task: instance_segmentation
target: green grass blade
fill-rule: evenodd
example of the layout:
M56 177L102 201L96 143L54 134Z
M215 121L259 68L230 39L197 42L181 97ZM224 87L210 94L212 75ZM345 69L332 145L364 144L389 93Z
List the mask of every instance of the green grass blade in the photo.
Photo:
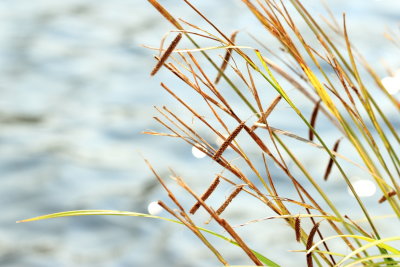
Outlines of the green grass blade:
M175 223L183 225L180 221L158 216L143 213L131 212L127 211L107 210L77 210L73 211L69 211L50 214L40 216L22 220L16 222L18 223L29 222L64 217L79 216L102 215L127 216L140 217L158 219ZM253 250L252 251L256 256L259 260L268 266L273 267L280 267L280 265L271 260L264 256L260 253ZM195 226L200 230L220 238L234 245L239 246L236 242L231 239L219 234L207 229L201 227Z
M400 240L400 236L397 236L378 240L370 238L364 236L354 235L334 235L336 236L331 236L317 242L306 252L308 253L312 252L317 246L324 242L335 238L342 237L349 237L366 241L369 243L355 250L346 256L342 261L346 260L360 252L365 250L370 247L375 246L379 247L380 248L386 249L386 250L395 254L400 254L400 251L384 243L385 242Z
M377 246L377 247L386 249L387 250L398 255L400 254L400 251L399 251L392 247L385 244L384 242L387 242L400 240L400 236L393 236L395 237L384 238L386 239L375 240L371 239L371 241L368 241L369 243L355 250L350 253L337 264L339 265L343 263L350 258L358 253L359 253L371 247ZM390 261L390 259L392 258L388 257ZM385 247L382 246L385 245Z
M384 254L385 255L376 255L359 259L348 264L343 267L351 267L355 266L360 263L370 260L392 258L399 258L400 256L400 254L392 254L388 255ZM380 265L370 264L367 266L378 266L383 265L387 266L388 262L386 261L384 261L380 263L375 263ZM395 264L400 262L397 261L392 261L390 262L393 266L397 266L399 265L393 265Z

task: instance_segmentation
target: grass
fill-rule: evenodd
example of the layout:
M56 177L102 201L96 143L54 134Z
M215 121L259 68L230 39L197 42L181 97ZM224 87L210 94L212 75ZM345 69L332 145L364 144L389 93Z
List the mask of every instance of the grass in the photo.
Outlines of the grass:
M161 82L161 87L168 92L189 115L201 123L202 127L195 127L186 119L182 111L177 112L165 107L157 108L160 116L153 118L167 129L168 133L150 132L146 134L178 138L200 150L221 167L221 173L209 179L211 185L202 192L197 192L182 178L172 171L171 177L193 200L193 204L181 202L161 176L146 162L170 198L172 205L158 202L174 219L166 219L184 225L208 248L223 265L229 265L229 261L206 234L211 234L239 247L250 264L258 266L281 266L264 255L253 250L224 215L224 211L241 195L245 195L269 209L276 215L261 219L252 220L242 225L268 220L282 220L286 226L293 229L293 238L303 245L304 266L399 266L400 251L394 247L400 236L383 237L377 225L373 212L379 204L391 210L393 216L400 218L400 162L399 157L400 139L392 116L387 116L386 109L399 114L400 103L385 87L374 69L351 43L345 15L340 23L332 17L322 23L313 16L299 0L290 0L283 3L275 0L257 1L241 0L247 8L281 48L276 51L264 46L261 40L253 37L254 47L240 45L238 41L241 32L225 33L189 0L182 2L202 18L206 26L199 27L182 19L178 19L156 0L149 0L150 4L176 29L169 34L177 35L168 47L157 48L156 65L150 74L155 75L163 67L182 82ZM333 174L344 181L356 199L353 209L360 211L366 224L361 224L341 211L334 196L326 188ZM350 175L355 168L371 179L380 190L381 198L376 204L365 203L354 186ZM72 211L37 217L26 221L68 216L89 215L109 215L140 216L162 219L166 218L130 212L108 211ZM301 137L302 133L295 133L274 127L274 122L279 122L278 107L283 105L290 107L284 116L303 126L309 138ZM324 153L327 161L324 170L313 170L306 164L293 143L302 148L302 153ZM199 208L205 210L229 237L224 236L199 226L194 219ZM223 203L211 203L207 201L222 183L230 184L233 190ZM183 85L200 99L201 103L187 100L172 89ZM291 183L292 188L283 190L277 183L276 173ZM347 253L332 250L329 245L332 240L338 241ZM210 142L208 136L220 138L223 142L218 148ZM318 127L319 123L330 126L330 135ZM282 191L295 193L295 198L282 195ZM178 49L183 39L190 48ZM234 152L234 157L226 156L228 147ZM397 37L390 35L390 40L396 44ZM198 45L210 42L210 46ZM393 230L399 226L389 225Z

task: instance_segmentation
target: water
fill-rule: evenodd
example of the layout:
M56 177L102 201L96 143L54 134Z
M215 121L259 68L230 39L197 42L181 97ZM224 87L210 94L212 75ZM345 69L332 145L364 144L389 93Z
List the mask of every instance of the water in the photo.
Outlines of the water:
M196 159L191 154L191 148L180 142L139 134L145 129L162 129L150 118L155 114L152 105L175 105L174 101L160 90L159 81L168 79L168 73L161 71L155 79L149 79L149 73L154 64L151 51L142 48L141 44L157 46L160 38L171 28L146 2L135 0L96 1L88 0L50 1L1 0L0 5L0 201L3 209L0 221L0 265L5 266L214 266L218 264L208 251L185 228L160 221L141 218L107 217L68 218L24 224L14 224L18 220L47 213L78 209L111 209L147 212L147 205L152 201L167 198L143 162L141 154L152 161L161 174L165 175L168 166L172 166L187 178L200 191L208 184L208 177L221 169L207 159ZM368 1L332 1L334 12L348 11L348 22L353 38L373 63L382 59L396 67L400 67L397 50L380 37L386 26L394 28L399 24L400 5L398 0ZM238 232L262 233L266 237L252 242L257 249L286 266L297 266L295 259L304 259L299 253L286 258L288 247L286 241L294 239L292 231L281 226L282 222L270 222L241 229ZM251 28L248 23L254 20L239 1L233 1L230 7L223 2L203 1L197 5L228 30ZM241 205L233 205L229 213L234 221L241 222L260 207L249 206L244 212ZM243 263L241 253L229 246L221 249L236 263ZM199 19L176 4L170 7L175 14L187 14L190 21L195 22ZM343 185L335 183L330 190L345 191ZM227 187L220 195L221 200L231 192Z

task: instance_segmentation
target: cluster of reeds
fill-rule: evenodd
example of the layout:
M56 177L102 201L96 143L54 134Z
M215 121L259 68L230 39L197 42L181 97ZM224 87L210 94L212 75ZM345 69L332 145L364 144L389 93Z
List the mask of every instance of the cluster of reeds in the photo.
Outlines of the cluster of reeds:
M239 194L246 194L256 202L261 202L277 215L263 219L283 219L294 232L293 238L304 245L305 263L309 266L354 266L358 264L369 266L398 266L400 251L388 242L400 240L400 237L382 237L372 214L355 189L349 176L350 168L357 168L372 180L380 190L381 198L376 205L387 205L396 217L400 217L400 162L398 154L400 139L393 121L382 108L383 104L397 114L400 109L400 102L386 90L379 76L351 44L347 30L345 16L341 22L335 21L334 16L322 26L307 10L299 0L280 1L272 0L259 1L241 0L269 34L279 42L280 51L272 51L258 38L252 37L256 48L241 46L236 42L238 31L227 35L188 0L182 1L203 19L208 26L202 28L182 19L178 19L156 0L147 0L175 29L170 33L177 35L166 49L163 40L151 75L155 75L161 68L165 68L182 83L160 84L180 105L179 113L166 107L156 108L161 115L154 119L165 127L170 133L145 132L149 134L179 138L204 153L221 167L222 173L209 178L210 186L202 192L195 192L184 179L173 173L171 177L193 198L193 203L181 203L176 195L147 161L152 171L166 191L174 206L169 206L160 200L158 204L196 235L224 265L229 265L228 261L207 237L205 233L211 233L240 247L254 265L279 266L279 262L275 262L250 248L224 216L224 211ZM345 181L355 198L355 209L361 210L367 224L363 226L340 211L331 195L323 189L322 183L327 183L333 171ZM301 122L308 133L308 138L292 132L274 127L270 122L279 105L289 105L293 122ZM311 154L321 150L326 154L325 170L319 173L308 169L293 147L287 144L296 142ZM204 209L212 218L231 237L227 238L196 225L193 215L200 209ZM291 184L297 198L282 196L271 171L272 165L282 173ZM208 113L197 111L195 102L186 100L172 88L185 86L197 95L208 109ZM221 182L231 184L234 189L224 202L210 204L207 200L218 188ZM140 214L111 211L76 211L39 217L44 218L77 215L105 214L156 217ZM327 139L317 128L320 120L332 126L336 140ZM340 240L349 253L343 254L331 250L328 242L332 239ZM182 107L193 118L201 122L200 130L182 116ZM208 140L210 135L223 140L218 148ZM304 36L299 19L311 34ZM225 157L228 147L236 156L229 158ZM184 38L189 47L178 49ZM200 42L212 42L211 46L199 46ZM240 103L232 100L232 91ZM338 151L350 152L347 156ZM314 190L306 189L310 184Z
M218 175L203 195L193 191L181 178L173 176L178 184L193 196L196 202L188 214L161 178L157 176L178 208L174 210L159 202L162 207L187 226L204 242L223 264L228 263L201 233L190 217L201 206L226 231L256 265L276 265L264 260L248 247L224 218L222 212L240 192L251 195L255 201L261 201L294 229L296 241L304 243L307 265L312 266L314 261L320 266L341 265L351 260L353 265L357 263L371 264L377 260L389 265L397 265L398 250L385 244L388 239L382 239L371 215L352 183L343 162L349 162L362 170L374 180L381 191L382 197L379 202L387 202L396 217L400 217L399 192L400 163L398 155L400 139L395 127L375 98L376 94L384 94L396 113L400 108L400 103L386 89L372 67L352 46L347 33L345 15L341 24L334 19L327 24L336 35L335 42L298 0L284 2L271 0L261 1L242 1L264 27L279 42L281 49L291 58L286 60L254 38L258 49L238 45L235 40L237 32L227 35L214 24L188 0L183 1L207 23L208 27L201 28L171 14L156 0L148 0L175 28L177 36L166 49L160 48L160 56L156 58L158 62L151 74L155 74L163 66L198 94L209 108L209 114L196 112L196 104L185 102L185 96L177 95L172 88L179 85L161 83L162 87L196 118L215 136L225 141L218 147L213 146L190 122L186 122L177 114L165 107L158 110L162 116L154 118L169 130L169 134L147 132L151 134L177 137L200 150L232 174L233 179ZM338 171L354 196L368 224L368 231L337 209L335 202L321 187L321 183L327 180L334 168ZM323 149L329 157L325 172L321 177L314 177L283 139L283 135L309 145L309 153L316 149ZM301 120L309 133L307 139L293 133L275 128L269 122L269 117L280 102L286 102L298 117L292 120ZM273 162L287 176L298 196L297 200L283 198L278 192L268 166ZM217 187L221 179L237 188L216 211L205 201ZM339 255L329 249L326 236L318 229L321 224L328 225L351 251L348 255ZM316 125L318 112L337 129L338 139L330 148L328 142L318 131ZM237 136L243 133L248 137L244 142L256 144L259 158L264 162L264 170L260 170L243 142L239 143ZM303 177L294 175L285 153L313 187L324 203L318 203L314 194L305 189ZM231 104L228 93L223 88L227 85L234 91L248 108L247 117L243 116L240 106ZM293 87L303 94L313 108L310 116L307 109L298 107L297 99L290 95ZM357 152L359 162L337 152L341 139L346 139L346 145ZM313 34L313 40L306 40L298 26L299 16ZM193 44L191 49L177 49L178 43L183 36ZM228 147L234 150L237 158L233 161L223 157ZM205 47L198 46L199 38L215 42L215 46ZM239 158L247 164L249 171L242 171L243 167L234 166ZM371 256L366 249L373 246L379 249L380 254ZM210 53L217 49L225 49L224 57ZM286 5L292 5L297 12L295 20ZM264 90L269 90L269 97L260 97ZM302 227L311 223L311 229L308 233ZM297 205L297 209L288 207L288 203ZM260 87L259 79L264 80L264 86ZM237 126L229 127L235 121ZM303 214L298 214L300 208Z

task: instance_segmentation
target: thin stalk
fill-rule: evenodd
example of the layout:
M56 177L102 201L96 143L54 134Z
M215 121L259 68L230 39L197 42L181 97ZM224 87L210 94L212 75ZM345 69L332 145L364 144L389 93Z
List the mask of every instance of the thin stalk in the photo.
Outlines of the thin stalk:
M308 180L314 187L327 204L333 212L334 213L336 217L340 218L343 225L349 233L354 234L353 230L349 227L345 220L335 206L328 197L323 190L302 164L286 145L284 143L279 136L274 133L273 132L274 137L279 143L301 171L305 175ZM353 250L355 250L354 249L348 241L344 238L345 243ZM361 246L361 243L357 240L355 240L358 245Z
M359 205L367 219L375 235L379 238L379 234L370 216L368 211L365 207L354 188L345 172L332 153L318 133L315 130L297 107L283 90L277 82L266 64L263 60L262 56L260 56L259 52L256 52L264 67L271 76L272 81L259 69L259 73L274 87L277 92L281 94L286 101L297 114L306 125L313 131L315 136L319 141L335 164L342 175L347 184L354 195Z

